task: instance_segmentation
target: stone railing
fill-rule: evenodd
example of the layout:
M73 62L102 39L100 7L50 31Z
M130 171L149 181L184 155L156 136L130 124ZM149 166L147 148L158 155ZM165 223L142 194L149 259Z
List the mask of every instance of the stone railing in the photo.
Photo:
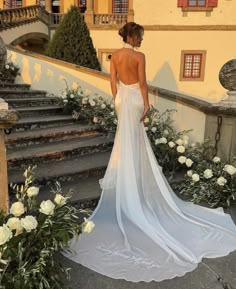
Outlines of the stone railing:
M123 24L127 23L128 19L128 15L126 14L96 14L94 17L94 24L101 25L110 25Z

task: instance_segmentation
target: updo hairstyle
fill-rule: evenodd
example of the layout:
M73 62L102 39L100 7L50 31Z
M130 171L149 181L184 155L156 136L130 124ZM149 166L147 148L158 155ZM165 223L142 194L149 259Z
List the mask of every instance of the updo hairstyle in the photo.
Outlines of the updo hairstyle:
M124 42L127 42L127 38L128 36L132 37L136 35L136 36L141 37L144 30L143 26L140 25L135 23L136 22L127 22L123 27L119 29L118 34L122 37Z

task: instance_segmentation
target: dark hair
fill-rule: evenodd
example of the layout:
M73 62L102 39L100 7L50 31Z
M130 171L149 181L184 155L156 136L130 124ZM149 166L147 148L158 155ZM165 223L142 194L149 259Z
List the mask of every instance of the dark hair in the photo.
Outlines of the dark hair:
M119 30L118 34L122 37L124 42L128 41L127 40L127 36L133 37L134 35L141 36L144 31L144 27L134 22L128 22L121 28Z

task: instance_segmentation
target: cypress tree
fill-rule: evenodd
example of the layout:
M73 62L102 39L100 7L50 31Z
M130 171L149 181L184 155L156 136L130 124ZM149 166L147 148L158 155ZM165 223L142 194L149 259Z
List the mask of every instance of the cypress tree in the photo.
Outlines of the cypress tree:
M79 10L76 6L71 6L70 10L65 14L61 22L57 28L54 34L52 39L49 43L47 51L47 55L54 58L62 60L85 67L97 70L101 70L100 66L92 40L87 26Z

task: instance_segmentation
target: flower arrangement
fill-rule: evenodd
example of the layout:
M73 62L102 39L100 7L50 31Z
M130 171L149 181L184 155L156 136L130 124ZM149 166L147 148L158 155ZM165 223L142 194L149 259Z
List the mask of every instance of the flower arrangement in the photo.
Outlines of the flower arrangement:
M39 188L33 185L34 173L35 167L30 167L24 172L25 182L23 185L14 185L13 188L16 193L16 201L11 204L10 210L9 214L5 215L1 212L0 217L0 288L8 289L17 288L30 288L34 289L41 288L54 288L61 289L63 286L61 279L64 273L69 279L69 269L61 266L55 257L57 253L64 249L67 249L70 239L74 236L78 236L81 232L90 233L94 226L93 221L88 221L85 217L84 222L79 221L78 212L68 201L72 193L63 194L59 184L56 185L56 189L53 191L54 195L53 199L44 201L38 204L37 199L39 192ZM89 214L89 210L83 210L82 214Z
M15 76L20 75L20 71L19 73L20 67L18 66L10 60L7 60L7 61L4 67L3 68L2 72L0 73L1 77L8 78L17 77Z
M159 164L170 181L174 178L176 172L180 172L182 177L180 181L171 184L176 192L189 196L193 202L197 203L202 202L207 202L211 207L224 206L228 206L236 200L236 179L234 171L235 169L235 160L232 164L219 161L218 157L214 155L214 148L209 139L201 143L191 143L188 133L192 130L177 131L174 127L172 115L177 110L167 110L162 114L155 107L151 106L144 120L144 125L155 155ZM72 114L75 119L82 119L94 124L101 131L114 133L116 130L117 120L113 103L96 94L92 96L90 91L83 92L80 86L75 90L66 89L61 99L65 106L70 107Z

